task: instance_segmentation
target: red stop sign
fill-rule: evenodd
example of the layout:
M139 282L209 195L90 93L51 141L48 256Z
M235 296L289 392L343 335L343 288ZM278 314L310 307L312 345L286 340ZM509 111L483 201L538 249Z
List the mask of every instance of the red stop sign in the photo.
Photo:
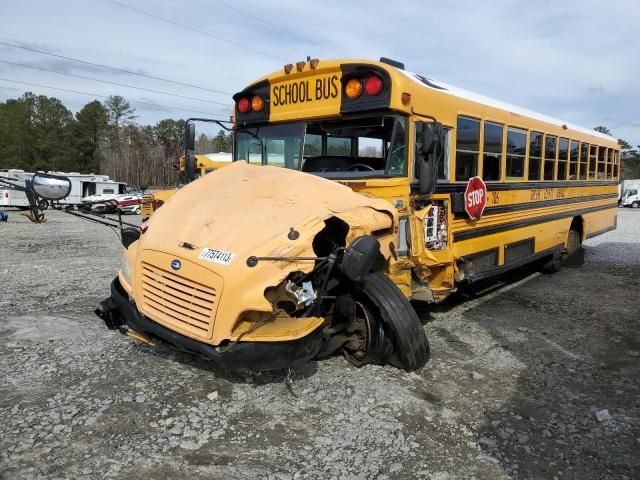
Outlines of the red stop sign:
M471 220L477 219L481 217L486 205L487 189L483 180L480 177L476 176L469 179L464 195L465 205L465 210Z

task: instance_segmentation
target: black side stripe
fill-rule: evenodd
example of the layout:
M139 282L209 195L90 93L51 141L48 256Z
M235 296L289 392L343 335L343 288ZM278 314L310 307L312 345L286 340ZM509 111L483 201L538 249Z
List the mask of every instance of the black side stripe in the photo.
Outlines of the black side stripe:
M540 216L528 219L515 221L497 225L467 230L460 232L454 233L454 242L456 242L503 232L537 224L544 223L560 219L608 209L617 208L617 203L610 204L584 209L543 216Z
M543 201L533 201L524 203L509 205L491 207L487 207L484 211L484 215L500 214L509 212L540 208L558 205L561 205L599 200L610 199L618 199L618 194L604 194L602 195L597 195L559 199Z
M587 234L585 239L589 239L600 235L616 229L615 225Z
M487 182L487 189L489 192L493 191L516 190L540 189L557 188L580 187L613 186L617 186L619 182L616 180L608 181L546 181L538 182L506 183L497 183ZM439 183L436 188L436 193L464 192L468 183L464 183Z

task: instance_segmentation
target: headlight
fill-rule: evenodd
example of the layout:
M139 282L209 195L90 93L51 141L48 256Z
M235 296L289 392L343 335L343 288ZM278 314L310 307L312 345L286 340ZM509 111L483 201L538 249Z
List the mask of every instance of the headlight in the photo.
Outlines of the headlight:
M120 272L121 272L123 277L128 284L132 286L132 270L131 266L129 262L125 256L123 256L122 259Z

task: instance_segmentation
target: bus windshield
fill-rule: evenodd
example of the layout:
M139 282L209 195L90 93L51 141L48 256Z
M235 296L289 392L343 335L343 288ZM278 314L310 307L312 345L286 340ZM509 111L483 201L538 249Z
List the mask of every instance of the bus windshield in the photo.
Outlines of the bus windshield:
M407 117L399 115L377 115L353 118L265 125L245 128L236 131L236 146L233 160L244 160L252 164L280 166L315 174L328 178L348 178L402 176L406 174L407 158Z

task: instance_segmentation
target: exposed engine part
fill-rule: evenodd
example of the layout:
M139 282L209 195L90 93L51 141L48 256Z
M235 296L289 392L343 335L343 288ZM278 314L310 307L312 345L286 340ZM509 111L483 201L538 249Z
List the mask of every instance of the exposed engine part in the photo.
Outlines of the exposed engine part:
M291 275L276 287L268 288L265 293L265 297L271 302L275 309L280 309L290 314L294 312L310 305L318 298L318 294L311 281L305 281L301 278L303 274L299 272Z
M317 297L317 292L313 288L312 282L310 281L303 282L301 287L290 281L287 281L285 285L285 290L290 293L296 298L298 302L298 306L304 305L305 306L309 306Z
M445 201L434 201L424 222L424 234L426 247L430 250L442 250L446 248L447 244L448 230L447 209L447 205Z

